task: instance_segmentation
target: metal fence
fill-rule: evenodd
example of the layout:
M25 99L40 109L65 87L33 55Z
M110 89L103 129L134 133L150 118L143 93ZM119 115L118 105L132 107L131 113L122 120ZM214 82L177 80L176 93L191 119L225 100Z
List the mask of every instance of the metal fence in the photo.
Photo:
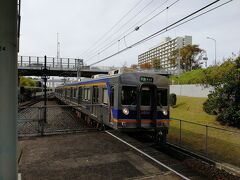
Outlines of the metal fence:
M64 70L76 70L79 68L83 70L87 70L106 71L110 71L119 67L100 66L85 66L83 63L83 59L71 58L61 58L51 57L47 57L46 62L47 60L47 67L51 68L49 69ZM44 57L32 56L19 56L18 59L18 67L33 69L39 69L44 66Z
M217 127L202 124L178 119L172 119L170 125L168 138L168 142L173 144L184 148L207 157L216 161L221 162L232 164L240 167L240 131L235 131L230 129L225 129Z
M102 110L102 105L81 105L77 106L63 105L50 105L48 106L25 107L20 108L18 115L17 128L19 137L28 136L38 136L57 133L66 132L75 132L81 130L91 129L90 125L85 122L79 115L77 112L84 106L84 107L88 106L88 108L92 108L96 106L100 106ZM100 119L104 117L95 117Z
M20 135L28 135L26 134L33 135L37 135L40 133L41 129L41 120L40 122L41 116L40 118L41 114L40 109L35 107L30 107L26 108L19 108L18 116L17 127L18 133L20 133Z
M68 58L63 58L47 57L47 67L53 68L64 69L76 69L80 66L83 66L83 61L82 59ZM42 68L40 67L44 66L44 57L30 56L19 56L18 59L18 66L21 67Z

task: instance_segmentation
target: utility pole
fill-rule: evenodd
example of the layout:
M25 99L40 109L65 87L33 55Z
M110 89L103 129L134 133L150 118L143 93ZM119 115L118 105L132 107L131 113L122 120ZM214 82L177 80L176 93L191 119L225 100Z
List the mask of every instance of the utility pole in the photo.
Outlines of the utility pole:
M60 46L59 37L59 33L57 33L57 63L59 67L62 67L62 62L60 62Z
M47 86L48 72L49 72L47 68L47 58L48 57L44 56L44 66L42 70L42 78L44 82L44 123L47 123L47 112L46 108L47 104Z
M180 63L181 63L180 52L180 44L178 44L178 53L177 62L178 68L177 66L178 70L178 85L179 83L179 79L181 66Z
M216 60L217 56L216 58L217 55L216 52L217 54L216 49L216 39L215 39L211 37L207 37L207 39L213 40L214 42L215 56L215 60L214 64L216 67L217 63Z
M46 112L47 98L47 79L46 75L47 77L46 73L45 73L44 74L45 78L44 76L44 122L46 123L47 122L46 119L46 114L47 116ZM46 67L47 63L47 60L45 59L47 59L45 55L44 60L44 71L46 72L47 70L47 65Z
M18 4L17 0L1 0L0 3L0 67L0 82L1 86L0 91L0 179L17 179L17 157L16 152L17 136L16 132L17 110L17 51L18 47L17 38L17 19L18 15L17 11Z
M180 66L181 68L180 63L181 63L180 60L181 59L180 56L180 47L178 47L178 57L177 58L178 62L177 60L178 66L178 77L180 74ZM179 46L179 45L178 44L178 46Z

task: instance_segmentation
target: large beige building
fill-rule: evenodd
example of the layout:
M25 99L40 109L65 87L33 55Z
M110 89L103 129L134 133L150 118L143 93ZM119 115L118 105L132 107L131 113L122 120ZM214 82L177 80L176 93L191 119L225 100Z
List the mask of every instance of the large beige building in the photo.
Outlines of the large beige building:
M147 63L149 63L153 64L153 60L155 64L157 63L159 68L162 69L169 71L167 70L172 70L176 69L176 66L170 63L170 58L171 52L177 49L190 44L191 46L192 42L192 37L190 36L186 36L182 37L177 37L173 39L172 39L169 37L164 38L163 42L162 42L158 45L143 53L138 56L138 63L139 65Z

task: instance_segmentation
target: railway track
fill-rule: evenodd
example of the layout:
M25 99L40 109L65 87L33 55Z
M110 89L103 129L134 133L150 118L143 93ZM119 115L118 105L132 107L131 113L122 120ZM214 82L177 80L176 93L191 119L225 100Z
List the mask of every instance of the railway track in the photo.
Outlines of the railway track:
M35 99L35 100L28 101L21 104L20 104L18 108L18 112L19 112L27 108L28 107L33 106L33 105L38 103L42 100Z
M186 167L182 162L165 154L161 153L159 153L159 150L155 148L154 147L153 143L149 142L142 142L135 139L126 134L116 131L106 131L106 133L117 139L135 150L139 153L155 162L155 163L164 168L168 171L172 172L182 179L188 180L189 179L207 179L207 177Z
M159 165L165 168L169 171L172 172L178 176L183 179L239 179L239 177L225 171L216 167L216 162L206 158L198 155L194 153L168 143L166 146L162 147L158 146L152 142L149 138L140 137L133 135L110 130L105 132L115 138L129 146L144 156L150 159Z

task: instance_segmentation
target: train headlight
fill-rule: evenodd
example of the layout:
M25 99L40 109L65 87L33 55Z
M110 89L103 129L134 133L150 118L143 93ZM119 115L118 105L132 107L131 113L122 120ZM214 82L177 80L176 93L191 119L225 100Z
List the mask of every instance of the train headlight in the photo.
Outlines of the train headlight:
M163 115L166 115L164 116L168 115L168 111L165 109L163 109L162 113L163 111Z
M126 115L130 114L129 113L129 109L127 108L123 108L122 112Z

